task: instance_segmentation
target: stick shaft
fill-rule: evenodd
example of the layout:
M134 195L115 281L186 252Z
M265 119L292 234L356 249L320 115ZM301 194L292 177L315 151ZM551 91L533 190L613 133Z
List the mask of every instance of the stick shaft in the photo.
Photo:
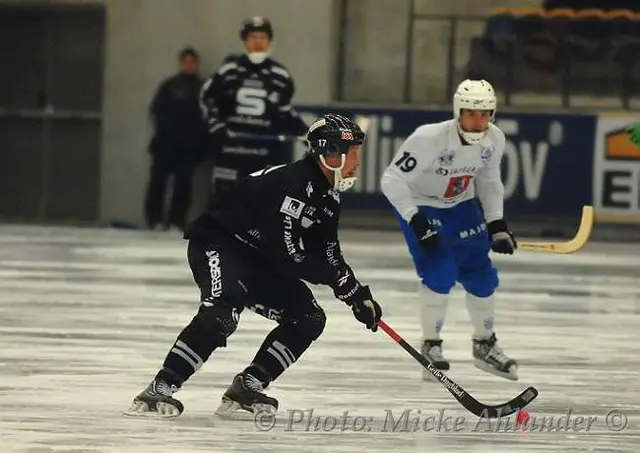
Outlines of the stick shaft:
M404 349L442 384L456 399L464 408L479 417L492 418L504 417L512 414L524 407L537 397L538 391L533 387L529 387L519 395L513 399L503 404L497 405L488 405L480 402L449 378L441 371L432 366L431 363L414 348L407 343L398 333L383 321L379 320L378 325L383 331Z

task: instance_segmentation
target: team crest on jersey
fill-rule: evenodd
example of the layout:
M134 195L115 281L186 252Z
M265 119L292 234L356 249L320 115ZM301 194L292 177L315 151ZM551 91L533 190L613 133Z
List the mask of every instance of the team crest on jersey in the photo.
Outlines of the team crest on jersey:
M481 160L485 165L491 158L493 153L493 149L489 148L484 148L486 149L482 149L480 154Z
M441 166L450 166L453 162L455 158L455 151L451 150L446 150L442 152L438 158L439 162Z
M305 203L301 201L290 197L286 195L279 211L294 218L298 220L302 213L305 206Z
M449 179L448 185L445 191L443 196L446 202L453 199L458 198L464 194L470 185L470 184L473 179L473 175L463 175L454 177Z

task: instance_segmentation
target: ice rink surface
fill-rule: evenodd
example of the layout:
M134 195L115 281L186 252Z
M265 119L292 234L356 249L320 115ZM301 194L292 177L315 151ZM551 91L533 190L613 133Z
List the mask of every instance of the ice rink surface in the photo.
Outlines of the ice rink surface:
M273 324L246 310L227 348L218 350L178 395L187 408L181 418L170 420L131 419L121 415L136 394L150 382L179 331L197 311L199 294L186 263L185 243L178 235L105 230L5 226L0 229L0 452L86 452L387 452L572 452L640 452L640 246L594 244L572 257L522 251L514 257L494 256L501 273L502 286L497 295L497 334L506 352L520 361L520 382L510 382L474 369L471 358L471 328L460 289L454 291L443 336L446 354L453 363L449 376L481 401L493 404L504 402L532 384L541 394L527 409L532 415L527 431L515 431L512 418L489 424L466 413L440 384L421 382L421 366L382 332L370 333L354 320L346 306L331 297L330 290L314 286L314 292L329 315L326 330L318 342L268 390L281 404L276 426L258 426L252 421L221 420L212 414L234 374L244 368ZM385 310L384 319L414 346L419 347L420 334L416 276L399 233L349 232L342 233L345 255L362 281L369 284Z

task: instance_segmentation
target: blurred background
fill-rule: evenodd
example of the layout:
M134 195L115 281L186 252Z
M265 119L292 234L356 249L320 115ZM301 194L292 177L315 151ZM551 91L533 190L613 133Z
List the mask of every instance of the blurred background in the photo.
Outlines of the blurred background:
M198 52L200 76L208 78L229 54L243 52L238 32L245 17L261 15L271 19L275 33L273 57L288 68L297 86L293 102L307 123L327 110L369 116L373 120L358 188L345 198L347 224L372 228L397 228L388 205L379 192L379 178L398 145L417 125L451 118L450 100L456 85L467 77L488 79L500 94L497 123L509 137L502 171L507 193L506 216L514 220L516 233L532 235L572 235L583 205L595 205L601 239L640 238L640 149L627 142L624 129L640 119L640 2L631 0L322 0L311 2L297 0L0 0L0 219L6 222L144 227L144 202L150 167L148 148L153 131L148 110L160 82L178 71L178 53L189 46ZM204 190L195 190L189 213L192 218L204 204ZM299 156L303 148L296 144L293 156Z

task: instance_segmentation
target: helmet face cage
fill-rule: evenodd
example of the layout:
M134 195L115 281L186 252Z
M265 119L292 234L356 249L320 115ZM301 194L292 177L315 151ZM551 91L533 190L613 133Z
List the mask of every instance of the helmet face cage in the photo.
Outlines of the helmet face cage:
M495 92L491 84L484 80L468 80L464 81L459 85L453 98L453 108L454 118L458 119L457 126L459 134L463 137L466 142L473 145L480 143L488 132L488 129L482 132L472 132L463 130L459 119L463 109L490 111L490 122L494 122L497 104Z
M264 32L268 35L271 40L273 39L273 29L271 24L269 20L265 18L261 17L252 17L244 22L243 27L240 32L240 37L242 41L245 41L249 33L259 31Z
M350 119L344 116L335 114L327 114L312 124L307 135L307 142L311 153L315 155L325 155L331 153L342 154L346 154L352 146L364 143L365 134L357 124Z

